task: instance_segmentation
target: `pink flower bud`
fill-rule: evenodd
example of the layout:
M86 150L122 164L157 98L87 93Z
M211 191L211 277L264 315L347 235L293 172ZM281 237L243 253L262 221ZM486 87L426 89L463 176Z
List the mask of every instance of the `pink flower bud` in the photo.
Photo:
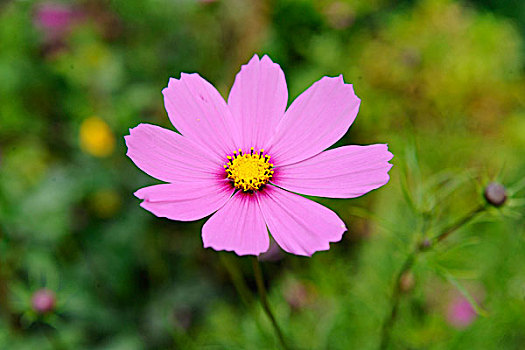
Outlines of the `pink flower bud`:
M413 289L415 285L415 278L413 273L409 271L407 271L401 275L401 277L399 281L399 287L401 292L407 293L413 290Z
M46 289L40 289L33 294L32 299L32 307L35 312L42 314L48 313L53 311L56 305L56 297L54 292L50 290Z
M275 262L281 260L285 257L285 253L273 239L270 239L270 245L268 250L260 255L259 254L259 259L260 261L264 261Z

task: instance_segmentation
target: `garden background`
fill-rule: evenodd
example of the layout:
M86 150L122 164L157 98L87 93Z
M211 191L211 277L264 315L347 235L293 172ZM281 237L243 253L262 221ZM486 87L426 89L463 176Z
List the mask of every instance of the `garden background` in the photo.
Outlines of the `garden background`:
M378 349L386 328L388 349L523 349L525 345L525 182L525 76L524 72L525 2L489 0L455 1L333 0L134 0L50 2L6 0L0 2L0 349L274 349L279 345L257 299L250 259L203 248L200 233L203 222L183 223L160 219L140 208L134 190L157 182L143 173L126 156L124 137L137 123L146 122L170 128L161 93L171 76L178 78L181 72L198 72L227 96L237 71L256 53L269 55L285 71L291 101L321 76L342 74L363 101L355 124L337 145L387 142L394 157L389 184L364 196L353 200L315 199L335 210L349 228L342 241L308 259L275 251L261 258L272 308L291 349ZM503 206L489 208L416 259L409 272L397 276L414 246L443 231L482 204L484 187L493 180L506 185L508 198ZM243 304L232 283L231 273L248 292ZM391 310L396 302L398 306L390 324ZM43 301L34 300L38 290Z

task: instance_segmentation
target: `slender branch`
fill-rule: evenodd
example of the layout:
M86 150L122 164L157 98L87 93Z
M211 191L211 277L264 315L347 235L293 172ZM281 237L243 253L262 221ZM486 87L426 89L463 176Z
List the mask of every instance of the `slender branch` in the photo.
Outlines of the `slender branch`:
M433 239L433 244L440 242L447 238L450 234L454 232L472 220L479 214L487 209L487 205L481 205L462 218L457 221L446 228L438 235Z
M413 249L404 262L395 279L395 282L391 296L391 302L392 306L390 314L383 322L381 332L381 340L379 349L383 350L387 348L390 342L391 330L396 320L401 298L401 279L404 274L411 270L420 253L426 252L432 249L437 244L443 241L453 233L471 221L481 213L487 209L487 205L481 205L473 210L444 229L430 241L425 241L426 244L418 243Z
M261 269L260 264L257 257L253 257L252 261L253 265L254 273L259 294L261 303L265 312L270 320L273 327L281 345L284 350L289 349L285 342L283 334L271 310L267 297L267 293L264 284L264 280Z

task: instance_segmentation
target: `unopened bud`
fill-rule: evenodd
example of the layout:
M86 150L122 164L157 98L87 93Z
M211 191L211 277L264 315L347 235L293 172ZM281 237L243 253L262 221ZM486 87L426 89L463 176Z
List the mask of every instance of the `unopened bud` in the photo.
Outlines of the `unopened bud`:
M32 302L32 306L33 310L39 314L45 314L53 311L56 305L56 297L54 292L50 290L46 289L40 289L33 294L31 302Z
M496 182L492 182L487 185L484 192L484 197L487 202L495 207L499 207L503 205L506 201L507 197L506 191L504 186Z
M401 275L399 282L399 287L402 292L406 293L412 290L415 284L415 278L413 273L409 271L407 271Z
M261 261L277 262L277 261L281 260L285 257L285 253L283 251L275 241L272 237L270 240L270 245L268 250L260 255L259 255L258 259Z

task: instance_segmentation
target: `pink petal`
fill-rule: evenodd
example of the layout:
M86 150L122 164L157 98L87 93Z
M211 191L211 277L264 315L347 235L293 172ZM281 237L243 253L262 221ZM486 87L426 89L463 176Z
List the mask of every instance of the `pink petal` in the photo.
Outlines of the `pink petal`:
M166 182L186 182L198 180L206 180L215 179L223 175L222 168L222 164L217 160L213 160L211 155L207 154L205 150L199 145L172 131L150 124L141 124L130 130L130 135L124 137L128 150L127 154L139 168L151 176Z
M258 56L254 55L247 65L242 66L241 70L237 75L229 96L228 103L232 114L241 132L240 144L244 150L253 147L257 149L264 148L268 143L285 111L288 98L288 93L284 74L279 65L272 62L266 54L260 61Z
M223 206L231 196L234 190L227 181L220 181L198 182L174 184L163 184L146 187L135 192L135 196L144 200L140 205L145 209L151 212L158 217L165 217L172 220L187 221L197 220L214 212Z
M267 226L276 242L287 252L299 255L310 256L317 251L330 249L329 243L339 241L346 230L344 222L331 210L317 203L292 193L287 192L274 186L267 186L264 190L258 193L257 198Z
M360 103L360 99L355 95L352 85L344 83L342 76L333 78L325 77L315 83L298 97L288 109L277 128L277 132L272 139L268 148L268 152L271 156L274 164L280 166L294 163L312 157L332 145L345 134L357 115Z
M239 255L258 255L268 250L269 244L269 236L260 210L254 195L246 194L242 192L237 192L226 205L222 208L207 221L203 227L202 232L202 236L205 248L211 247L216 250L222 250L233 251Z
M393 157L385 143L366 146L346 146L323 152L313 157L295 164L277 168L272 180L277 185L291 191L307 195L336 198L351 198L360 196L387 183L389 179L388 172L392 166L388 161Z
M170 121L181 134L203 145L211 152L222 158L236 149L235 137L236 131L230 111L223 98L212 85L197 74L188 74L182 73L180 79L170 78L168 87L163 90L165 105Z

